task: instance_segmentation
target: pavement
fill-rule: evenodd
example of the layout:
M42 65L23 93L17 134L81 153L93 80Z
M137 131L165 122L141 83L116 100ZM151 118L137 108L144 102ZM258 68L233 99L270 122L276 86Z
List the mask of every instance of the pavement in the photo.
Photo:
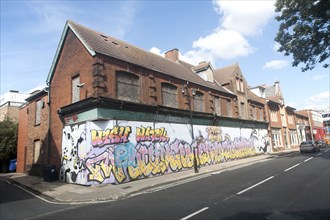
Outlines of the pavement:
M60 204L79 204L98 203L114 201L140 194L154 192L166 188L192 181L225 171L236 169L249 165L262 162L283 155L290 154L299 150L299 148L273 153L260 155L243 159L236 160L213 165L201 167L198 173L195 173L193 169L168 174L156 177L153 177L116 185L112 184L108 184L88 186L66 183L58 181L50 182L45 182L43 178L22 173L10 173L0 174L0 179L8 182L49 203Z

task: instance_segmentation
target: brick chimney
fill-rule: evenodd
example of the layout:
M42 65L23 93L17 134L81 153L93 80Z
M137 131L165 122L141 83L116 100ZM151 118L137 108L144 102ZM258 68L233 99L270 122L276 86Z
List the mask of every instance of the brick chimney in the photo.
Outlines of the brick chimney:
M179 50L175 48L175 49L170 50L166 52L165 53L165 58L174 62L178 62L179 60Z

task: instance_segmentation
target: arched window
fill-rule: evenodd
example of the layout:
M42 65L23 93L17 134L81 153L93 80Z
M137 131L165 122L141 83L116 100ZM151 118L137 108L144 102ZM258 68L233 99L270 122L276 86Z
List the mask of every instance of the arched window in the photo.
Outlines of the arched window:
M131 73L122 71L117 71L116 74L116 89L117 99L134 102L139 102L140 100L140 94L139 77Z
M162 93L162 104L165 106L174 108L178 108L177 93L177 87L171 84L166 83L162 83L161 85Z
M196 91L196 93L194 97L193 104L193 110L195 111L204 112L204 94L202 92Z

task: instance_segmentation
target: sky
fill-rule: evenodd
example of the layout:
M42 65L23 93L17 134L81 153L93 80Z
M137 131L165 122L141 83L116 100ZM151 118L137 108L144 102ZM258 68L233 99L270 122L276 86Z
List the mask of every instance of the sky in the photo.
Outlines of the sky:
M301 66L292 67L293 58L277 51L279 45L274 41L279 25L275 18L274 1L269 0L249 1L237 1L185 0L177 1L173 0L165 1L63 1L29 1L1 0L1 73L0 82L1 96L10 90L18 90L24 94L45 86L47 77L66 21L71 20L87 27L120 39L145 50L162 55L167 51L176 48L180 50L180 59L196 65L202 61L210 61L215 69L221 68L238 63L245 78L251 87L262 85L272 86L275 81L279 81L285 104L298 110L305 109L322 109L330 107L329 86L329 68L323 68L321 64L311 71L301 72Z

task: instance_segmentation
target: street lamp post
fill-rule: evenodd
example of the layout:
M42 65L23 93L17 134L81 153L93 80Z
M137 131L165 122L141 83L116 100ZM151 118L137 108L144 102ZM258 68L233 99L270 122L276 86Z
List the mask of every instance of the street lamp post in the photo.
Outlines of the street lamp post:
M193 123L192 121L192 100L193 100L196 93L196 90L194 89L192 89L192 93L190 96L190 93L187 87L182 87L182 90L181 90L184 97L186 97L186 98L188 102L189 112L190 116L189 120L191 128L191 132L192 144L194 141ZM197 159L196 152L196 147L194 147L193 150L194 158L193 162L194 166L194 169L195 173L198 173Z

